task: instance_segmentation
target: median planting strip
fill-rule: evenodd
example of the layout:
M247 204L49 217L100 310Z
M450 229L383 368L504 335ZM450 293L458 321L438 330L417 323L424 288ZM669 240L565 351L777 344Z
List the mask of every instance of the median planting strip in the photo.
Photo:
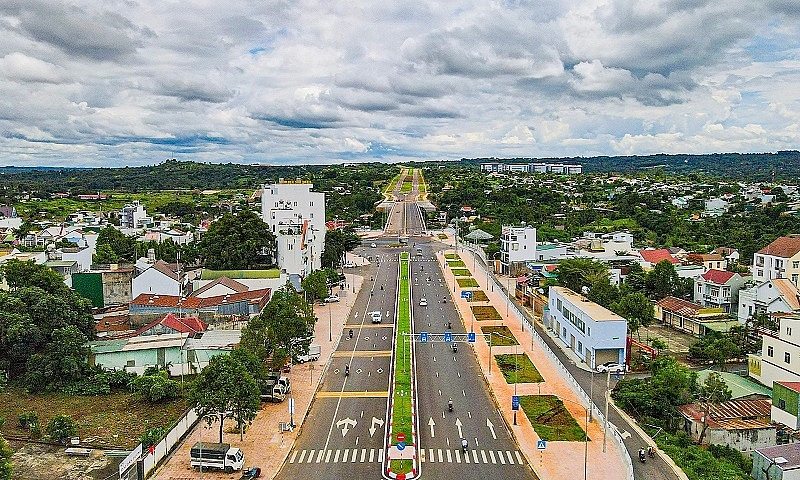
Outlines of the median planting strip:
M525 395L520 397L520 406L530 421L536 433L542 440L551 441L592 441L585 436L584 431L558 397L551 395Z
M415 449L417 429L416 423L413 354L413 341L411 337L410 268L408 251L400 254L400 285L398 303L397 322L395 330L395 350L390 415L390 436L387 440L386 471L390 478L401 480L413 478L418 474L417 457Z

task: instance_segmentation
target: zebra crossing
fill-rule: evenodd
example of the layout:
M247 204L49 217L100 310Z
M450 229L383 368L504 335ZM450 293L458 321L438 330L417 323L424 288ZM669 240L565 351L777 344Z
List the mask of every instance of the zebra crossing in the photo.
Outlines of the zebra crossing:
M508 465L524 465L524 461L519 451L503 450L493 450L473 449L463 452L459 449L428 449L422 448L420 452L420 463L452 463ZM354 448L352 449L314 449L294 450L290 456L288 464L335 463L381 463L384 459L384 449L378 449Z

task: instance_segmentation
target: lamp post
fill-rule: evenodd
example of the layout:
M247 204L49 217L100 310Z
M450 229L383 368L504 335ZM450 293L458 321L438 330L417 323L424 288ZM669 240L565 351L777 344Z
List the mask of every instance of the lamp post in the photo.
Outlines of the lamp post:
M496 257L497 255L503 253L500 251L498 251L494 253L492 258L493 260L492 269L493 267L493 272L496 273L496 267L495 269L496 263ZM492 292L494 283L493 281L490 286L491 290Z
M569 402L579 406L585 410L585 414L584 441L585 445L584 452L584 480L587 480L588 449L588 436L589 414L589 409L581 404L577 402L559 397L563 402Z
M332 342L332 314L331 312L332 302L328 302L329 322L329 342Z

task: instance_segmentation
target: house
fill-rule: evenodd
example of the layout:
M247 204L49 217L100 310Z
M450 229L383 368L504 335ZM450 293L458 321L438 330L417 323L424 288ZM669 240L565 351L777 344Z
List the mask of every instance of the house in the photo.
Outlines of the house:
M724 445L746 453L776 443L776 427L771 424L770 416L771 400L760 400L732 400L720 403L709 403L699 402L678 406L677 410L684 417L684 429L695 442L699 441L704 425L706 428L701 444Z
M176 264L168 264L161 259L148 266L132 280L131 290L133 299L144 293L164 295L182 295L182 280L179 274L179 266Z
M79 272L79 267L76 261L54 260L49 260L45 262L46 266L60 274L64 277L64 283L72 289L72 274Z
M526 262L536 260L536 228L531 226L507 226L502 226L501 235L500 254L501 269L504 274L510 275L521 268Z
M237 317L247 319L261 312L271 297L271 289L266 288L239 293L205 298L148 294L143 293L131 301L129 308L132 323L137 325L150 322L154 316L161 316L167 313L196 316L211 324L221 317Z
M713 252L721 255L725 258L726 262L725 269L728 269L735 265L739 265L740 255L736 249L728 247L716 247Z
M289 280L290 276L276 269L259 270L218 271L207 269L202 269L196 277L192 279L192 296L198 296L197 292L204 288L210 283L212 283L223 277L227 277L227 280L223 280L221 285L218 284L214 291L229 294L234 290L239 291L240 287L234 285L231 281L244 286L249 290L255 290L268 288L274 291L284 286ZM198 295L201 296L211 296L207 289Z
M787 278L797 287L799 286L800 270L800 236L793 235L778 238L774 241L754 254L753 264L752 268L754 281L760 282L780 278Z
M137 199L131 203L123 206L119 213L120 229L132 229L139 230L145 228L153 223L152 217L148 216L145 208Z
M224 276L211 281L200 288L194 291L190 295L191 297L206 298L246 292L249 290L248 286Z
M546 244L538 244L536 247L536 261L543 262L566 258L567 254L567 245L553 244L548 243Z
M626 346L627 320L565 287L550 287L548 297L548 314L542 319L546 326L552 329L558 339L571 349L591 367L607 362L624 363L626 358Z
M313 184L307 183L278 182L262 186L262 218L276 237L277 249L276 261L279 267L288 274L297 274L303 276L321 268L321 256L323 251L325 234L325 194L312 192Z
M185 333L193 335L199 332L205 332L208 326L197 317L185 316L177 316L172 313L167 314L143 326L134 332L131 336L139 336L158 335L180 333Z
M714 253L709 254L689 253L686 260L690 263L703 266L706 271L711 269L724 270L726 263L724 258L720 254Z
M711 217L715 217L720 216L727 212L730 203L723 199L719 198L713 198L705 200L704 211L705 216Z
M642 260L641 262L643 269L651 269L658 263L661 261L666 260L670 261L674 266L681 262L674 257L673 257L667 249L646 249L637 251Z
M654 306L654 316L657 321L672 328L701 337L712 331L723 333L728 331L732 326L739 323L731 318L720 308L706 308L699 304L671 296L658 300Z
M735 373L706 369L697 372L697 383L702 385L710 375L715 374L724 382L731 392L731 400L745 400L768 399L772 398L772 390L747 378Z
M796 430L800 429L800 382L796 381L773 381L772 400L772 409L771 414L773 422L779 423L788 427L792 430Z
M738 321L744 325L749 317L758 314L764 314L773 315L777 313L787 313L800 312L800 290L787 279L772 279L747 288L742 287L739 292Z
M92 270L72 274L73 287L77 293L92 301L93 306L100 308L116 305L127 305L131 300L131 282L134 269L129 267L119 267L103 270Z
M694 301L707 308L721 308L725 313L736 314L738 307L739 291L744 284L753 278L749 276L745 277L737 273L716 269L711 269L696 278L694 293Z
M762 347L760 354L748 356L748 367L750 376L761 383L770 388L774 388L773 384L778 381L787 382L800 382L800 315L780 318L777 333L766 329L761 331Z
M752 452L753 465L751 475L756 480L796 480L800 479L800 443L791 443L787 444L770 446L758 449Z

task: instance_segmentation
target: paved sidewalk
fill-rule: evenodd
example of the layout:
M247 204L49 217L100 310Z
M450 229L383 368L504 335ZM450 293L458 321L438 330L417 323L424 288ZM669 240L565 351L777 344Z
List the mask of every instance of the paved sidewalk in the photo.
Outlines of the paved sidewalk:
M281 403L263 403L255 419L240 441L239 433L233 431L236 422L226 419L223 441L242 449L245 454L245 467L258 466L262 468L262 478L269 479L274 477L283 464L294 441L299 434L325 368L338 341L364 279L356 274L346 273L347 285L340 294L341 302L314 306L314 310L317 320L314 343L321 345L321 356L318 361L293 366L289 375L292 381L292 395L295 401L294 421L298 428L291 432L280 433L278 426L279 422L289 422L288 400ZM201 421L151 478L162 480L193 480L198 478L198 472L189 467L189 450L202 437L204 441L218 442L219 426L216 422L209 427ZM202 478L238 479L242 472L227 475L222 472L204 472ZM359 265L369 263L359 257L347 255Z
M595 417L588 427L589 442L548 442L545 451L537 450L538 436L522 410L517 413L517 426L513 425L513 412L511 406L511 398L514 393L514 385L506 382L494 358L489 358L489 345L480 335L473 348L486 379L508 425L516 438L521 450L533 467L539 477L544 480L572 480L582 478L598 478L621 479L627 476L626 466L622 462L617 442L608 434L606 453L602 453L603 429ZM533 340L531 335L513 315L507 315L506 303L507 299L501 291L489 288L485 271L480 265L473 268L472 253L464 249L458 252L489 299L489 302L477 302L469 303L455 294L453 298L468 331L473 321L476 333L481 333L480 326L485 325L506 325L521 344L516 347L518 354L526 353L546 381L534 384L517 384L517 395L549 394L558 396L581 427L585 428L587 405L576 394L561 374L560 368ZM503 318L501 322L475 321L469 305L493 305ZM452 287L453 277L445 265L444 251L436 255L445 272L445 277ZM493 347L491 354L514 353L514 347Z

